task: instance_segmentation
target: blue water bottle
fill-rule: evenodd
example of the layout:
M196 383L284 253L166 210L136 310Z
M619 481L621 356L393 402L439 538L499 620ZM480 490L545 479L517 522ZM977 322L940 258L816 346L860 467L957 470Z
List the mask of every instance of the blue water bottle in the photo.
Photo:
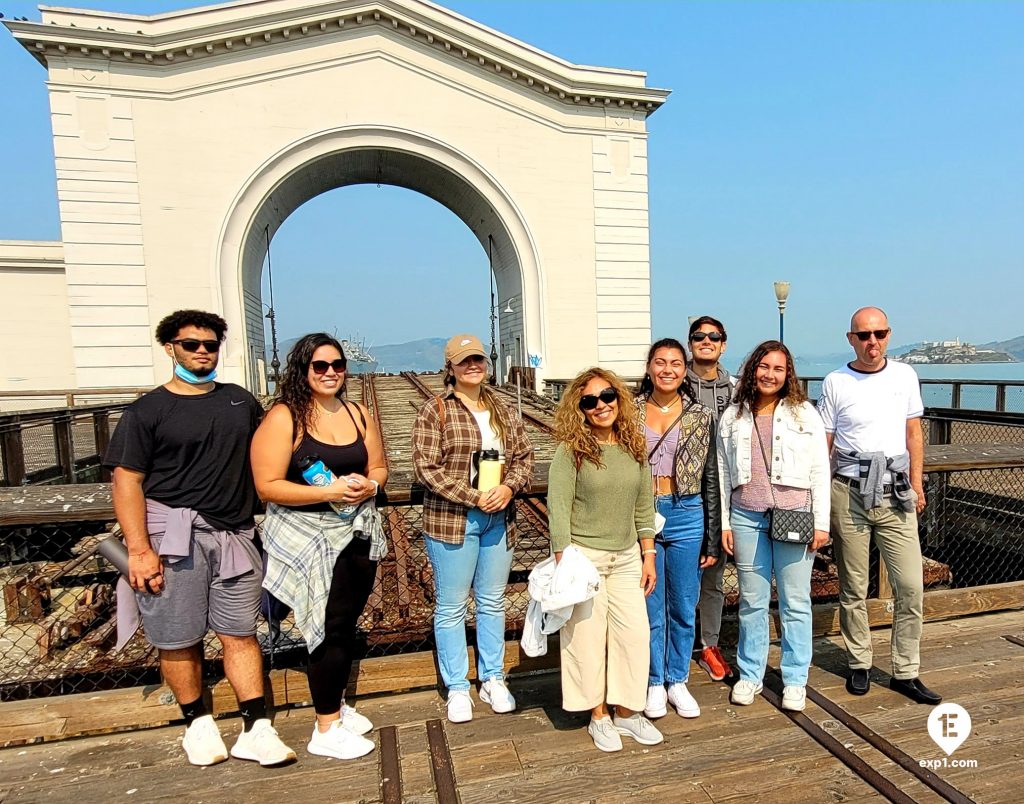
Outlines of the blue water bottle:
M297 463L304 479L309 485L321 487L327 486L334 482L336 478L323 462L317 454L300 457ZM340 517L347 519L353 517L358 509L358 505L349 505L336 501L330 501L330 505Z

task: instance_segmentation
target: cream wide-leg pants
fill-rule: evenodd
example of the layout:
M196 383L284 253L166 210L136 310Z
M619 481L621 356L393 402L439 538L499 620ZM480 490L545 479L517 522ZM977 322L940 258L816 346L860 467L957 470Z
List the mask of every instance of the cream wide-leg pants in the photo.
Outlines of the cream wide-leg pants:
M646 703L650 648L650 631L644 595L640 585L642 565L639 543L621 551L602 551L575 544L597 569L602 581L601 589L594 598L576 606L570 619L560 631L561 677L564 709L568 711L589 711L604 702L642 712Z

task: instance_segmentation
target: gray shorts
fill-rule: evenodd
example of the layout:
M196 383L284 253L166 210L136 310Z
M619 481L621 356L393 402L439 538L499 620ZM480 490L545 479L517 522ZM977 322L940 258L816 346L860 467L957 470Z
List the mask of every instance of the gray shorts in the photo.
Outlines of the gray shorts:
M261 596L261 574L253 571L229 580L219 578L221 554L220 536L196 530L191 541L189 555L173 564L164 562L165 589L160 595L136 594L147 640L158 649L171 650L186 648L201 643L209 629L218 634L241 637L254 635ZM243 537L239 539L252 557L255 566L262 566L259 552L251 540ZM151 535L153 549L159 551L161 535Z

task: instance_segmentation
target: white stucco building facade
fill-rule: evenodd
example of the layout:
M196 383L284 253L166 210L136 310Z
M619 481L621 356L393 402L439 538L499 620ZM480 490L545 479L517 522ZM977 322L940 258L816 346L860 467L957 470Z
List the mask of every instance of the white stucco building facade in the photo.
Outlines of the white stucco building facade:
M431 3L414 0L259 0L193 9L150 17L44 7L42 22L4 21L8 29L47 69L57 174L62 243L0 242L0 298L31 298L39 328L45 328L68 366L2 362L0 390L150 386L165 379L167 359L153 340L152 329L162 316L181 307L199 307L224 314L230 326L220 377L256 388L264 352L261 277L268 240L292 212L319 193L355 183L387 183L422 192L455 212L490 253L500 301L512 299L511 313L498 309L503 355L533 355L540 377L567 377L590 363L638 374L650 335L646 119L667 98L667 91L647 88L643 72L572 65Z

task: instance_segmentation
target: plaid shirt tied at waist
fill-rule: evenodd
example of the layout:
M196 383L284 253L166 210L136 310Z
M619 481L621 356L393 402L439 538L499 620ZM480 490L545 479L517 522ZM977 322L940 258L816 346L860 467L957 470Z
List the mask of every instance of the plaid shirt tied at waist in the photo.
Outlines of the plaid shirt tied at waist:
M421 408L414 425L412 438L413 460L417 481L425 487L423 510L423 531L432 538L451 544L463 544L468 510L476 506L481 494L469 483L473 454L482 448L482 437L473 414L455 395L454 389L447 389L439 399L445 414L443 430L437 397L426 401ZM528 440L522 423L500 399L497 406L504 431L503 441L505 461L502 483L516 494L529 489L534 463L533 448ZM506 537L510 547L515 543L515 500L506 507Z

